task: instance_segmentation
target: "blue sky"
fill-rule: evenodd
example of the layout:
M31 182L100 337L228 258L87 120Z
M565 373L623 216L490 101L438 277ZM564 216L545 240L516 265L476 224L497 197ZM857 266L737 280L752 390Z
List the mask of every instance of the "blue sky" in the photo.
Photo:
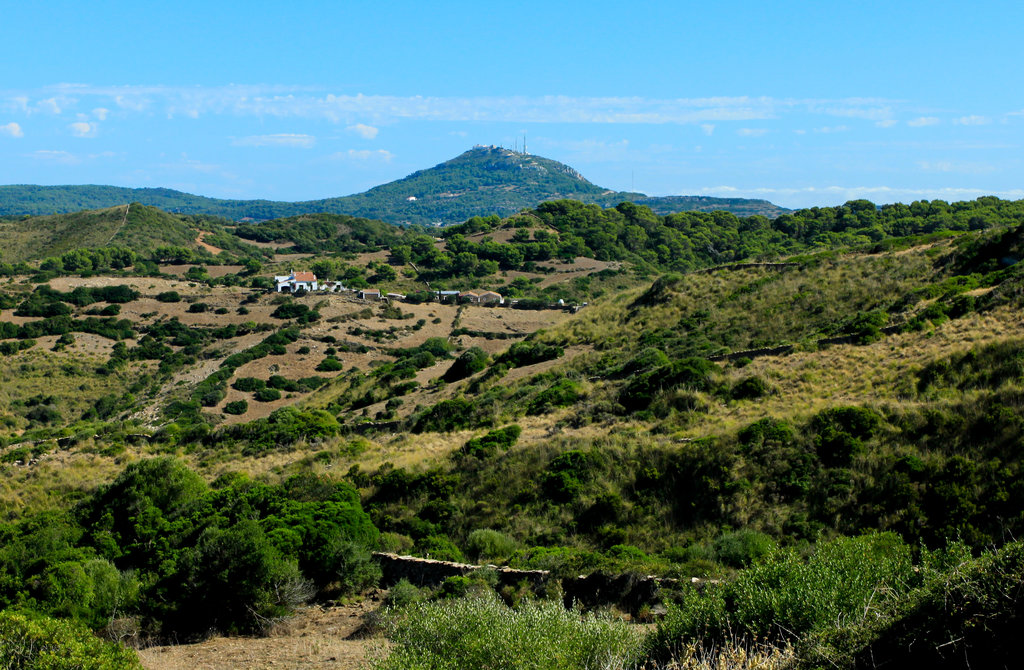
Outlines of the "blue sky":
M1024 88L1020 36L1024 28L1024 4L1017 2L752 2L390 2L205 2L149 3L4 2L0 14L0 183L79 184L167 187L215 197L302 200L351 194L442 162L477 144L511 145L525 137L530 152L568 163L600 186L659 195L758 196L789 207L838 204L861 196L879 203L925 199L969 199L985 194L1024 199Z

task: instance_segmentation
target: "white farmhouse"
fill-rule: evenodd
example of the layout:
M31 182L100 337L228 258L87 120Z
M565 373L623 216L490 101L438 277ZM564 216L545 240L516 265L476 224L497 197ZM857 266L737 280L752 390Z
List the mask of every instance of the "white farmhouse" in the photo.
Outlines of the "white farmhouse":
M296 272L292 271L290 275L286 276L275 276L275 283L277 292L288 292L293 293L300 290L311 291L318 291L318 282L314 273L304 271Z

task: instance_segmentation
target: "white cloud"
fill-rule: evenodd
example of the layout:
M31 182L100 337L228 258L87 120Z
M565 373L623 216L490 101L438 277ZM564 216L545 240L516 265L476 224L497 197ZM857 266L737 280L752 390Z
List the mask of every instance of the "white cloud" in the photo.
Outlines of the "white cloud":
M5 125L0 126L0 134L8 135L15 138L19 138L24 136L24 133L19 123L12 122Z
M960 117L953 122L960 125L986 125L991 123L991 119L987 117L975 115Z
M30 157L40 160L68 165L76 165L82 162L81 158L66 151L48 150L39 150L32 153Z
M813 131L814 133L823 134L828 134L845 132L849 131L849 127L844 125L836 126L815 128Z
M922 199L941 199L949 201L974 199L984 195L992 195L1006 199L1024 199L1024 189L1016 189L996 191L973 188L955 187L928 189L899 188L884 186L839 186L778 188L772 187L761 187L741 188L733 186L722 185L689 190L689 194L695 193L713 196L765 198L788 207L802 207L835 205L856 199L868 199L879 204L899 202L909 202Z
M39 101L38 106L41 110L58 115L62 113L62 109L56 97L51 98Z
M349 126L345 129L356 134L357 134L365 139L373 139L379 134L379 129L375 127L360 123Z
M982 174L994 172L997 168L990 164L974 162L958 162L945 160L943 161L919 161L917 164L921 170L929 172L955 173L968 174Z
M736 131L737 135L744 137L758 137L763 136L769 132L769 130L764 128L741 128Z
M129 86L105 87L65 84L47 88L67 96L100 98L92 104L112 105L131 111L142 111L155 106L169 116L210 114L239 116L319 118L356 128L362 125L372 129L382 122L407 119L434 121L479 121L524 123L663 124L706 124L733 121L768 120L795 113L878 120L891 118L900 101L869 98L821 99L798 99L742 96L698 98L582 97L559 96L451 97L341 95L310 87L264 85L207 87Z
M936 125L940 123L939 119L935 117L920 117L918 118L907 122L907 125L911 127L923 127Z
M68 126L76 137L85 138L95 137L98 129L97 123L79 122L72 123Z
M888 128L897 125L899 121L892 119L886 119L884 120L880 120L875 123L876 126L884 128Z
M385 162L389 162L393 159L393 154L386 150L358 150L350 149L346 152L342 153L341 152L333 154L332 158L338 159L341 158L364 161L371 160L379 160Z
M714 132L715 128L715 124L704 123L706 124L701 124L701 129L704 135L711 136Z
M283 134L276 134L252 136L237 138L231 143L235 146L243 146L262 147L269 146L303 148L307 149L311 148L315 145L316 139L314 136L303 134L281 133Z
M109 113L108 109L102 107L98 107L93 110L93 114L97 119L101 121L106 120Z

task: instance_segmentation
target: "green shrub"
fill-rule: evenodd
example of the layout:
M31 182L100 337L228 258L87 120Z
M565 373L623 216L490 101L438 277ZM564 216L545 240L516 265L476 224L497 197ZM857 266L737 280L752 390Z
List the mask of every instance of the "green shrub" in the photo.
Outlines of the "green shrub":
M419 553L433 559L439 560L460 562L464 560L464 556L457 546L446 535L429 535L419 540L416 545L416 548Z
M491 529L478 529L471 532L467 539L466 549L469 555L475 560L487 560L506 559L512 555L518 547L518 543L511 537L499 531Z
M485 368L487 363L488 357L487 353L482 349L478 347L472 347L464 352L456 359L445 373L443 377L444 381L449 383L463 379Z
M514 445L521 433L521 428L517 425L513 424L503 428L491 431L480 437L468 440L459 453L463 455L481 458L486 458L494 455L498 449L505 450Z
M165 303L171 303L180 302L182 298L178 292L173 290L169 291L162 292L156 295L156 300Z
M811 419L811 428L816 431L815 444L817 452L823 463L830 467L845 467L850 465L855 455L863 451L863 441L872 437L881 423L881 416L871 409L859 407L838 407L824 410Z
M480 419L475 415L472 403L463 397L457 397L440 401L418 417L413 427L414 432L449 432L471 427L480 423Z
M334 372L344 370L344 363L338 359L331 356L328 356L315 367L316 371L321 372Z
M254 392L266 388L266 381L252 377L243 377L236 379L232 386L235 389L244 392Z
M248 410L248 402L243 399L227 403L222 410L227 414L238 415L245 414Z
M794 551L779 551L754 564L731 582L705 586L703 590L688 588L676 605L670 605L668 615L646 643L651 660L667 661L685 645L694 642L710 645L720 644L734 636L743 639L793 640L805 635L826 630L840 622L864 617L878 610L884 610L908 591L916 576L910 558L910 548L893 534L876 534L853 538L840 538L820 543L806 560Z
M281 399L281 394L280 390L269 388L258 389L254 394L254 399L260 402L272 402Z
M763 533L752 530L744 529L721 534L713 543L714 556L717 561L731 567L738 568L748 567L757 561L776 551L778 547L775 541Z
M530 402L526 410L526 414L533 415L545 413L557 408L571 405L583 397L582 389L578 383L568 379L562 379L538 393Z
M523 601L517 609L510 609L491 592L462 598L415 604L386 615L384 624L388 637L394 644L387 656L370 664L376 670L426 670L460 668L501 668L505 670L580 670L621 669L631 667L639 660L641 633L623 621L605 615L585 614L568 610L558 601Z
M924 555L922 570L924 584L887 609L875 606L864 616L837 621L833 628L809 636L798 646L805 667L1009 668L1019 663L1019 619L1024 596L1024 543L1013 542L998 550L987 552L975 560L964 545L953 545L947 550Z
M135 652L116 643L101 640L85 627L71 621L59 620L38 616L30 618L26 615L7 611L0 611L0 664L6 670L143 670Z
M767 381L759 376L752 376L744 378L736 383L731 389L730 394L732 398L737 400L761 398L770 392L770 387Z

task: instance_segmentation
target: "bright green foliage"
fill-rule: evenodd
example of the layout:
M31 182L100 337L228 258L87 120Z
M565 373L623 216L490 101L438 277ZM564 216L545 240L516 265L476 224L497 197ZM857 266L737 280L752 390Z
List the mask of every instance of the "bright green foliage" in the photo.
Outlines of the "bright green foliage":
M380 575L367 550L378 538L352 487L312 475L298 475L277 486L254 483L241 476L224 478L219 488L210 491L202 479L172 458L153 458L133 463L112 482L81 503L73 515L53 513L33 516L15 524L0 525L0 608L18 607L77 620L93 628L104 628L115 617L139 617L147 634L195 636L212 630L258 632L270 618L282 615L315 595L345 595L374 584Z
M143 670L135 652L115 643L103 641L96 637L85 627L72 622L10 612L0 611L0 667L7 670Z
M374 670L452 670L466 668L502 668L506 670L623 670L637 662L640 643L639 632L620 620L567 610L557 601L525 601L516 609L511 609L491 593L458 599L416 604L391 612L385 621L385 629L394 646L387 657L372 664Z
M877 610L885 611L917 580L910 557L910 548L891 533L838 539L818 543L807 560L790 550L772 554L743 572L733 581L717 585L706 585L702 592L687 590L679 603L671 607L667 617L647 643L651 657L664 661L688 641L702 641L708 644L721 643L731 635L749 639L793 639L829 629L837 622L862 618Z
M713 550L715 557L720 563L736 568L747 567L777 550L778 546L775 541L763 533L749 529L728 532L721 535L714 541Z
M503 533L490 529L478 529L469 534L467 541L467 551L474 560L486 560L507 559L519 548L514 539Z
M975 560L963 545L952 545L948 550L925 555L921 569L923 585L905 594L887 608L872 605L865 614L835 622L834 626L804 640L799 647L804 667L834 667L839 668L874 667L982 668L1015 667L1019 658L1019 617L1024 598L1024 544L1013 542L1000 549L987 552Z
M300 410L290 406L277 409L268 417L244 424L227 427L214 433L210 439L211 443L217 443L223 446L235 441L243 443L245 453L253 454L280 448L288 448L300 440L313 442L336 435L339 431L340 427L335 417L323 410ZM264 389L257 394L270 391L279 397L280 392L275 389Z

